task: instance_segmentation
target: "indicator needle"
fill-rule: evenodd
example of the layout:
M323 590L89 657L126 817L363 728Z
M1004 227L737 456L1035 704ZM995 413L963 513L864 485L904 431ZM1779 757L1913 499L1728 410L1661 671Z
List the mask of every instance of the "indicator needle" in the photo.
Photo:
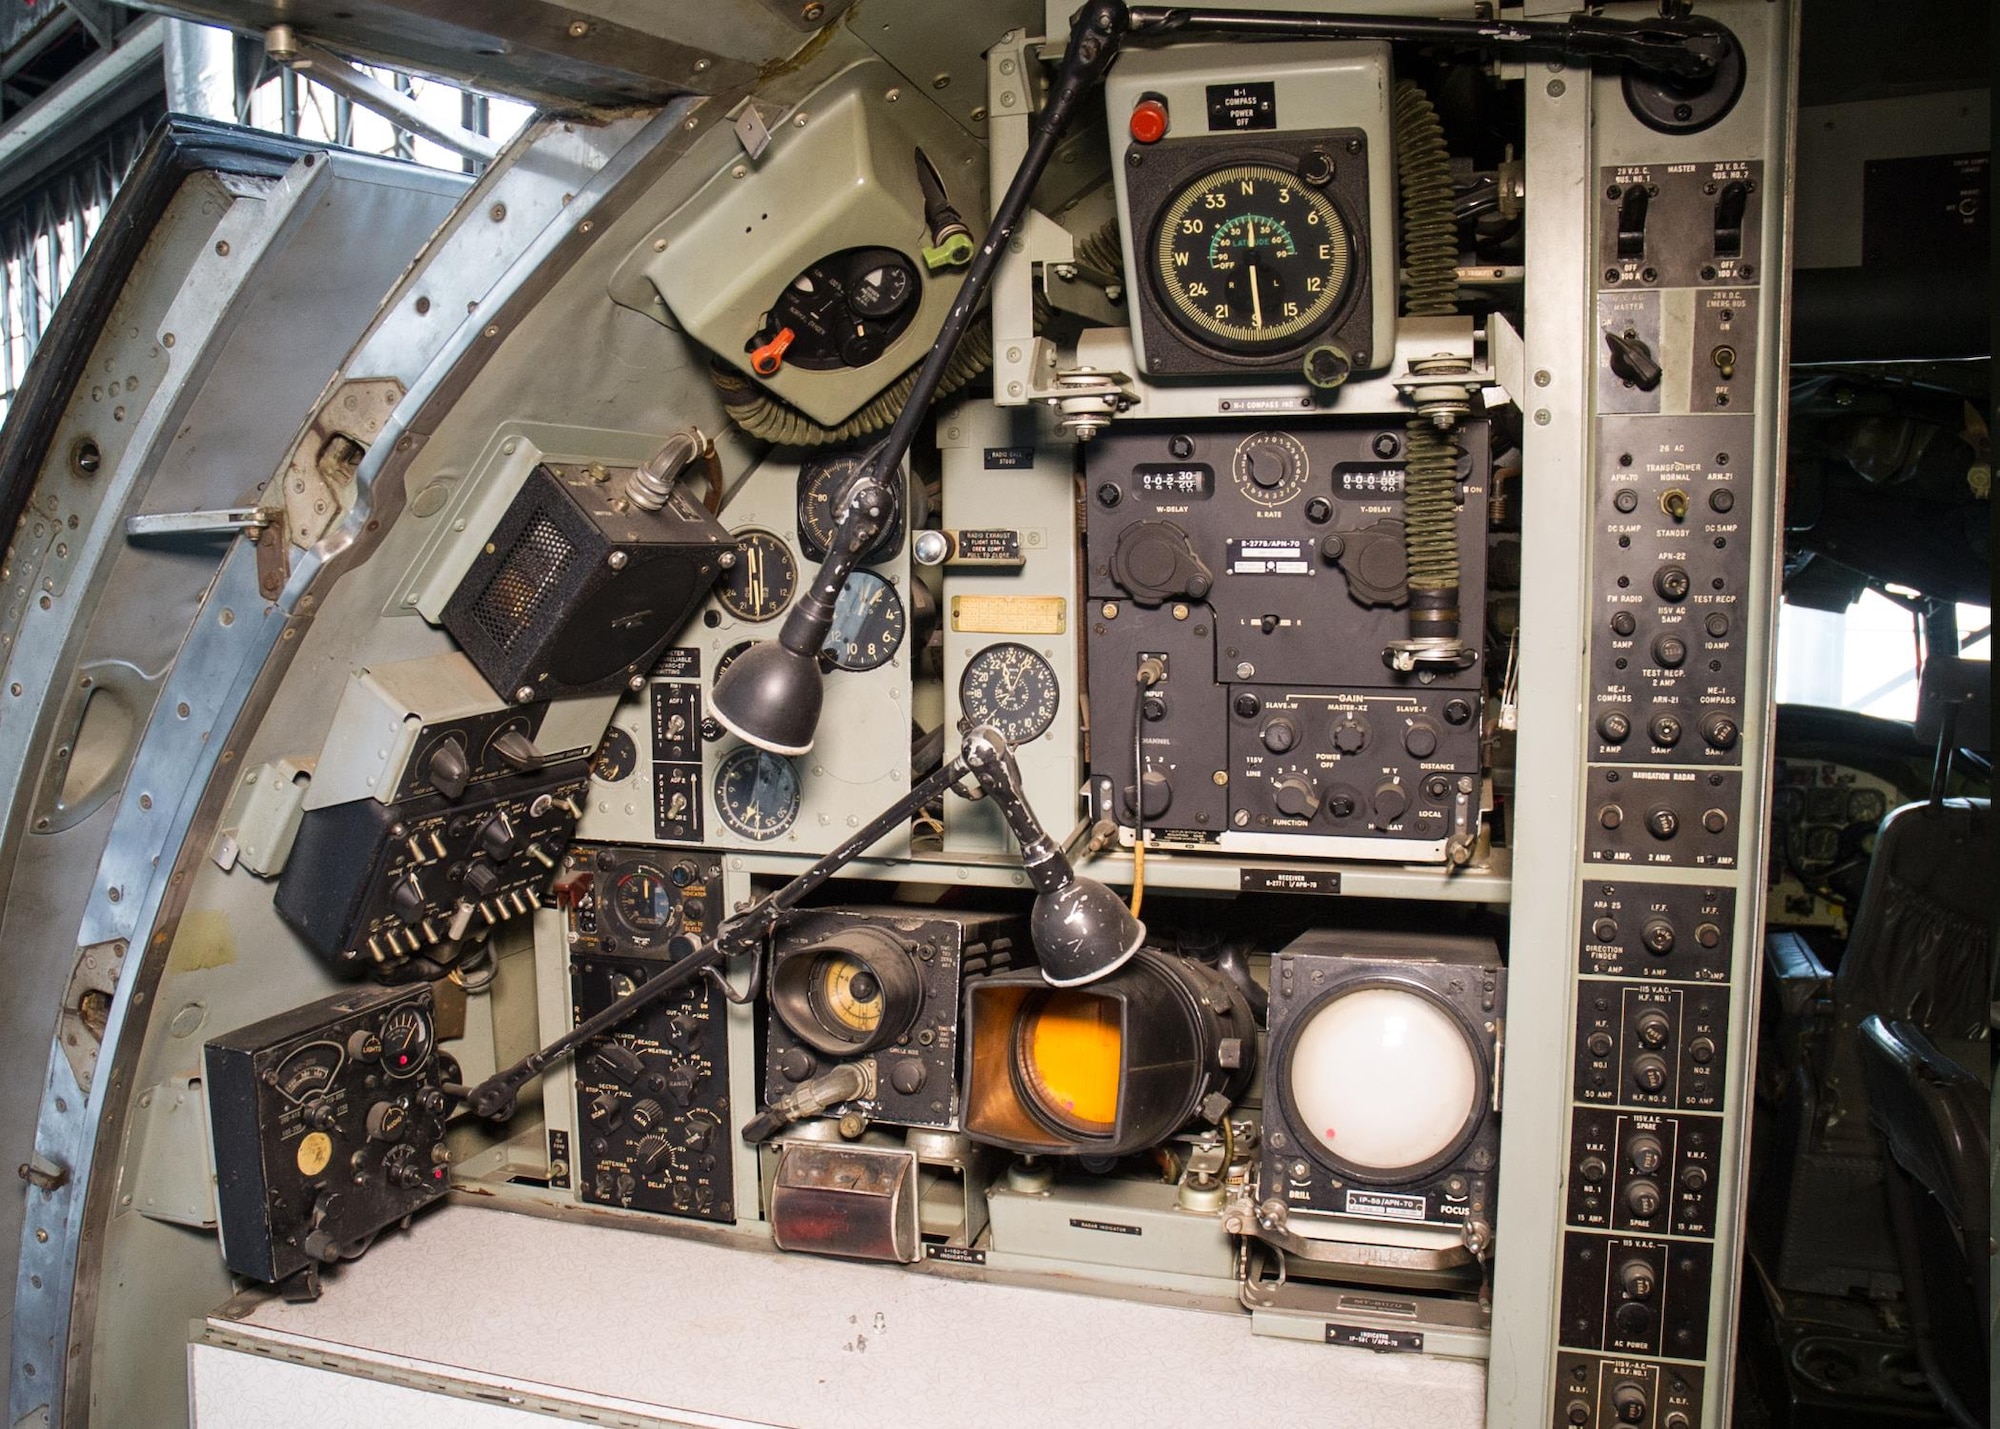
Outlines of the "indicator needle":
M1257 268L1253 261L1248 267L1248 275L1252 304L1253 327L1259 329L1263 326Z

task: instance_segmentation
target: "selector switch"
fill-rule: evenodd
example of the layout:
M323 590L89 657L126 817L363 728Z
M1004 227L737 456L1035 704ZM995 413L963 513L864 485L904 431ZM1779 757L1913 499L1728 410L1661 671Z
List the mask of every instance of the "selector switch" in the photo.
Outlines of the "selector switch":
M1404 747L1411 756L1420 759L1428 758L1435 753L1439 740L1439 733L1436 727L1427 720L1419 719L1411 723L1405 732Z
M1406 812L1409 802L1408 795L1400 784L1393 782L1384 782L1374 792L1371 806L1375 820L1381 824L1393 823Z
M1281 814L1291 818L1305 819L1317 812L1320 802L1317 789L1307 776L1292 772L1276 780L1273 787L1274 803Z
M1639 390L1652 391L1659 386L1663 372L1649 345L1633 331L1606 330L1604 335L1609 352L1609 365L1615 375Z

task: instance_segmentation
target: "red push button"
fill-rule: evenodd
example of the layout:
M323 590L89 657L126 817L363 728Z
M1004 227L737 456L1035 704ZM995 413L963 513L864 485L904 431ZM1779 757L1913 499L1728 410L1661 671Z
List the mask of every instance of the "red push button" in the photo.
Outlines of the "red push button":
M1154 144L1165 136L1169 128L1169 116L1165 103L1151 97L1139 101L1132 110L1129 122L1129 131L1134 141L1143 144Z

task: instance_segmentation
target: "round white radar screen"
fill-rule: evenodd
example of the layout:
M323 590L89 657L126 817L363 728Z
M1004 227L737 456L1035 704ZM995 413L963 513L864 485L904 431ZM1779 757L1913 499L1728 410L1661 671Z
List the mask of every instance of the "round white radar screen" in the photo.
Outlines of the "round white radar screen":
M1361 1170L1386 1172L1421 1165L1451 1148L1474 1115L1479 1091L1478 1066L1463 1028L1449 1012L1422 995L1398 987L1368 987L1334 998L1312 1013L1294 1041L1289 1062L1289 1087L1301 1128L1344 1164Z

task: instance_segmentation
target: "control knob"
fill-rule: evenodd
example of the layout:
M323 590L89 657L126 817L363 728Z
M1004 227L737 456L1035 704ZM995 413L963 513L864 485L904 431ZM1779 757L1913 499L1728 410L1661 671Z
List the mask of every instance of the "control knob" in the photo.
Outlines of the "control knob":
M1278 716L1267 722L1260 733L1260 740L1266 749L1275 754L1284 754L1294 748L1298 741L1298 728L1295 721L1285 716Z
M496 811L481 827L478 837L479 848L497 865L502 865L511 859L518 848L518 839L514 829L504 811Z
M1419 719L1412 722L1405 731L1404 744L1406 750L1413 758L1424 759L1434 754L1438 746L1439 732L1434 724L1426 719Z
M1401 785L1393 781L1385 781L1374 790L1371 806L1375 821L1379 824L1390 824L1401 818L1407 809L1409 802L1408 795Z
M1300 773L1288 773L1277 779L1273 786L1274 802L1279 812L1290 818L1307 819L1317 812L1320 802L1317 788L1309 777Z
M1359 754L1368 744L1369 728L1365 719L1349 713L1338 718L1333 725L1332 738L1335 749L1343 755Z

